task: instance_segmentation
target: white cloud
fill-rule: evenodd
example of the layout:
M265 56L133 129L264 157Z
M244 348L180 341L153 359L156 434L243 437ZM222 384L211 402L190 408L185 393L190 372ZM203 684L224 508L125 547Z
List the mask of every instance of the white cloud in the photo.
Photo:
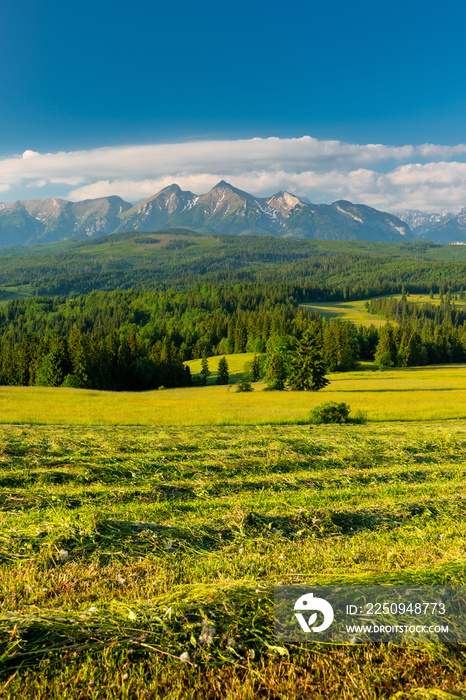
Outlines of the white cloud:
M205 192L221 179L226 179L236 186L258 195L268 195L282 188L306 196L316 202L344 198L382 208L461 209L466 203L466 145L443 146L434 144L391 146L380 144L352 144L334 140L325 141L305 136L296 139L262 138L108 147L77 151L42 154L28 149L20 156L0 159L0 191L8 191L14 196L15 188L24 187L46 189L49 197L54 193L54 185L71 187L68 197L74 200L117 194L130 201L142 200L173 182L198 194Z
M41 153L30 150L27 150L23 152L22 157L23 160L41 156L40 155L40 154Z
M26 187L31 188L40 188L45 187L48 183L48 181L44 179L42 179L38 180L32 181L27 184L26 183Z

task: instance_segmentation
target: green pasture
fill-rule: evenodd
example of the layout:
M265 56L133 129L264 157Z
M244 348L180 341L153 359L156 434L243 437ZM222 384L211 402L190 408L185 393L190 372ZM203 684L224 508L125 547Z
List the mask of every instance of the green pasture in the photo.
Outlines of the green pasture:
M349 321L357 325L362 325L367 326L374 325L378 327L386 324L387 320L384 316L380 315L370 314L365 307L366 300L358 300L360 301L342 302L324 302L320 303L316 302L300 305L302 308L317 312L329 320L338 318L345 321Z
M31 296L32 292L30 285L25 284L25 285L18 286L0 285L0 306L4 306L10 301L14 299L22 299Z
M377 327L385 325L387 321L386 317L382 315L372 314L367 311L365 307L367 300L357 300L359 301L337 302L329 302L302 304L300 306L311 311L315 311L329 320L338 318L345 321L349 321L357 325L369 326L374 325ZM427 303L438 305L441 303L438 293L432 298L427 294L411 294L406 297L409 302L423 304ZM453 303L460 308L466 306L466 300L454 300ZM401 300L402 294L394 294L389 296Z
M244 366L247 362L252 362L255 355L254 353L242 353L240 354L235 354L225 355L228 366L230 378L230 384L233 384L242 378ZM208 385L216 382L218 364L222 356L213 356L208 358L207 357L209 369L211 373L208 379ZM185 362L185 363L190 369L192 375L199 374L201 370L202 359L198 359Z
M386 421L425 421L466 418L466 365L439 365L431 367L381 370L373 370L367 365L359 371L329 375L330 385L319 392L264 391L265 385L260 383L253 384L254 391L247 393L237 393L234 385L181 388L144 392L117 392L41 387L0 387L0 422L6 424L90 425L134 425L163 426L287 424L305 423L310 409L322 402L329 400L348 403L353 411L366 411L369 422ZM240 369L251 355L246 354L227 357L235 376L240 377ZM210 358L209 363L213 365L219 358Z
M466 514L466 420L445 422L320 426L140 427L0 426L0 696L6 699L67 699L239 698L305 698L404 699L449 697L445 695L414 695L421 687L465 696L465 647L368 645L357 646L277 645L273 635L273 584L302 583L465 584L466 531L460 525Z

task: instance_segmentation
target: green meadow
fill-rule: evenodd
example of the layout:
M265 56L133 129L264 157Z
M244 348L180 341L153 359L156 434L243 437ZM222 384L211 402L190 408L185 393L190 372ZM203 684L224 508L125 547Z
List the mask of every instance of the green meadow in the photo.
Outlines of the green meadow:
M340 319L351 322L357 325L371 326L369 325L382 326L388 321L383 315L370 314L365 307L366 300L358 300L360 301L340 302L318 302L302 304L302 308L317 312L328 320L333 319Z
M387 323L387 318L382 315L372 314L368 312L365 306L367 300L357 300L359 301L311 303L301 304L302 307L317 312L329 320L338 318L359 325L367 326L374 325L379 328ZM431 298L429 294L418 294L414 293L407 296L408 302L423 304L427 303L437 305L441 303L438 293ZM462 307L466 306L466 300L453 300L455 306ZM389 296L396 299L402 299L402 294L394 294Z
M376 370L367 362L359 371L329 375L330 385L319 392L264 391L264 383L253 383L254 392L238 393L233 385L180 388L145 392L114 392L44 387L0 387L0 422L6 424L115 426L119 425L150 426L272 425L306 423L310 409L325 401L347 402L353 411L366 412L368 422L448 420L466 418L466 365L438 365L430 367ZM240 369L252 355L227 356L233 377L240 377ZM215 369L219 358L209 358L210 366ZM201 361L192 361L193 374L199 366ZM215 370L210 380L215 383Z
M258 382L249 394L215 384L217 358L208 358L212 373L208 386L137 393L122 393L39 387L0 387L0 697L11 699L194 699L317 698L431 700L466 697L466 648L436 643L425 645L361 645L277 644L273 634L273 586L279 584L465 584L466 532L461 525L466 515L466 365L380 370L365 362L358 371L329 375L331 385L319 392L269 392ZM368 414L366 425L309 426L308 413L312 407L327 400L342 401ZM227 356L231 379L238 379L251 354ZM193 375L200 370L200 360L189 362Z

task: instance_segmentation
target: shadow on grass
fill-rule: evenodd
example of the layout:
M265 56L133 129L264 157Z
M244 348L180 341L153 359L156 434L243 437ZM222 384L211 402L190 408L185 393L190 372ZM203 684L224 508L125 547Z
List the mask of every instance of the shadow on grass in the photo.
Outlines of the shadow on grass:
M294 516L271 516L251 511L243 517L239 527L246 534L251 535L267 531L274 532L279 532L286 537L292 537L296 535L310 534L322 536L353 535L363 531L391 530L402 526L414 518L422 516L435 519L443 513L442 504L430 503L416 503L400 504L400 509L397 513L387 510L332 511L325 509L318 511L311 509L307 512L303 510ZM464 506L460 505L459 510L464 510ZM459 509L453 508L455 512Z
M76 533L67 537L62 537L55 543L56 547L64 549L74 557L84 557L97 553L101 554L103 559L111 559L113 555L122 555L126 557L137 557L149 554L168 555L178 552L201 551L211 552L219 549L232 538L232 533L224 529L217 529L207 526L193 528L173 527L151 522L128 521L112 519L95 519L95 533Z

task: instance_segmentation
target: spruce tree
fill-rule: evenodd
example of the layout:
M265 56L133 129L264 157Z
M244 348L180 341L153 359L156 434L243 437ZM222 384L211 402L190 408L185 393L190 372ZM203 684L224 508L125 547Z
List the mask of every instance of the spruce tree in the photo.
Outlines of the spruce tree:
M201 376L202 384L205 385L207 384L207 380L209 376L211 373L209 369L207 357L206 353L204 352L202 359L201 366L201 370L200 374Z
M267 381L269 389L279 390L283 390L285 386L285 381L287 373L286 363L284 355L279 353L273 353L270 359L267 372Z
M325 376L326 370L324 360L322 343L318 336L314 335L308 331L297 344L295 352L292 354L289 366L288 384L292 390L306 390L317 391L328 385L329 383Z
M218 371L217 375L216 384L221 385L229 384L229 375L228 364L225 356L220 359L218 366Z
M254 355L254 356L251 367L251 379L254 383L260 379L260 367L257 355Z
M65 375L63 367L64 367L64 357L62 348L58 347L55 347L44 357L38 370L36 381L36 385L41 386L48 386L57 387L61 385Z
M381 328L378 343L375 354L375 363L383 366L393 366L397 364L397 345L395 340L393 327L388 323Z
M403 349L403 360L402 362L403 366L417 366L422 364L422 343L420 335L417 331L413 331L410 335L408 342Z

